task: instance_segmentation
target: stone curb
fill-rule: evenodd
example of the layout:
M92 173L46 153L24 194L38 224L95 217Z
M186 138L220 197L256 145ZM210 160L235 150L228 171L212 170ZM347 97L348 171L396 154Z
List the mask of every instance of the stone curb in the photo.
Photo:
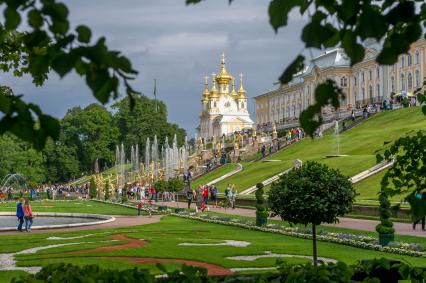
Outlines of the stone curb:
M93 219L97 219L98 221L89 222L83 223L62 224L54 225L48 225L32 226L32 229L37 230L49 229L77 227L88 226L103 224L115 221L116 219L115 217L111 216L95 214L77 213L66 213L44 212L33 213L36 216L49 216L54 217L58 216L63 217L69 217L73 218L76 217ZM0 216L16 216L16 212L0 212ZM0 231L15 231L17 227L0 227Z

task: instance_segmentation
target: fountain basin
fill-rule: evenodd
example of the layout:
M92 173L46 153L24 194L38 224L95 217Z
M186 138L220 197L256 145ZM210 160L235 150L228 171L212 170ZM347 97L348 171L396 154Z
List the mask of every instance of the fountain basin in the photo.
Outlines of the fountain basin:
M75 227L95 225L102 224L110 222L115 221L115 217L111 216L95 214L73 213L60 213L42 212L34 213L34 217L35 216L32 228L33 230L44 229L66 228ZM15 231L17 227L17 218L15 212L0 212L0 231Z

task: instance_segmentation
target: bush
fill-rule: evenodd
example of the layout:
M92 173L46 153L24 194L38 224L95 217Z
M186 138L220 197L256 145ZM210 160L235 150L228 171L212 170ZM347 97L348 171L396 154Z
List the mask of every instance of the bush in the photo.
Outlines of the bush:
M90 181L89 196L92 199L97 197L97 190L95 181L93 177L92 177Z
M169 184L167 181L163 180L160 180L155 183L155 188L157 193L161 193L168 190Z
M177 177L169 179L168 184L169 190L173 192L177 192L181 191L184 187L184 181Z
M110 198L110 187L109 180L107 180L105 184L105 188L104 191L105 189L104 198L105 200L109 200Z
M259 226L265 226L267 223L267 219L269 215L267 206L265 205L264 192L263 187L265 186L261 183L256 184L257 189L255 194L256 198L256 225Z
M127 188L125 184L122 190L122 203L126 203L128 201Z
M61 263L44 266L41 271L34 275L22 275L21 277L12 279L11 283L40 283L45 282L49 283L60 282L70 283L75 282L89 283L90 282L107 282L111 283L134 282L150 283L159 282L208 282L213 283L218 282L290 282L295 283L314 282L333 282L338 283L361 282L398 282L398 280L411 280L411 282L423 282L426 277L426 272L420 268L413 267L405 263L382 258L378 259L366 260L359 262L355 265L349 266L341 262L334 264L321 264L317 267L313 266L311 262L301 265L289 265L282 261L278 261L279 267L277 273L269 273L261 275L245 275L243 281L241 281L241 277L230 277L226 278L220 277L207 277L207 270L203 268L199 268L183 265L180 271L169 272L160 264L156 266L165 273L168 277L155 278L149 271L135 268L125 270L103 269L95 265L77 266Z

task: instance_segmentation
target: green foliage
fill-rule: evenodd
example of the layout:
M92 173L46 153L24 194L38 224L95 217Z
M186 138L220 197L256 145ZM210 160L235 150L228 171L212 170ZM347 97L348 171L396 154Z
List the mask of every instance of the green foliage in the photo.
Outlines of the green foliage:
M281 218L293 223L306 225L310 223L317 225L324 223L335 223L338 219L338 217L350 212L356 193L347 177L343 175L337 170L329 168L325 165L315 162L309 161L300 168L291 170L288 174L282 175L279 180L273 183L269 195L270 207L272 211L281 216Z
M184 187L184 183L183 180L177 177L169 179L168 184L168 189L173 192L177 192L181 191Z
M127 187L128 186L124 185L122 191L122 203L126 203L128 201L128 197L127 193L128 189L127 191Z
M402 103L403 107L405 108L409 107L410 103L407 97L404 97Z
M177 134L178 144L183 145L186 134L185 130L180 128L175 124L167 123L167 107L163 102L150 99L145 96L135 96L133 109L131 109L129 105L129 101L128 97L114 104L112 108L117 111L114 115L114 122L119 130L119 139L123 142L126 147L137 144L144 146L148 137L151 138L155 135L157 135L160 147L167 136L171 141L174 135ZM158 110L156 112L156 105Z
M20 173L24 175L31 184L39 184L45 181L45 175L46 173L44 165L44 159L42 154L34 150L29 143L20 140L14 136L9 134L6 134L0 137L0 178L3 179L3 177L10 173Z
M160 180L155 183L155 188L158 193L163 193L161 192L167 191L169 185L168 181L162 180Z
M292 265L288 264L284 261L278 261L279 267L277 273L269 273L262 275L245 275L243 282L289 282L297 283L312 282L334 282L338 283L361 282L389 282L389 280L408 280L411 282L422 282L426 277L426 273L421 269L399 261L392 261L382 258L380 259L364 260L354 265L349 266L341 262L334 264L322 264L316 267L309 263L301 265ZM158 282L208 282L212 283L217 282L240 282L242 278L234 277L223 278L221 277L207 277L207 269L183 265L180 271L169 272L161 263L156 266L168 276L165 278L156 278L146 270L136 268L123 270L107 269L103 269L96 265L75 266L71 264L59 263L45 266L41 271L34 275L23 275L18 278L12 279L11 283L66 282L141 282L147 283Z
M268 210L268 209L265 203L264 192L263 187L265 186L261 183L258 183L256 186L257 189L255 193L256 199L256 225L259 226L265 226L267 223L267 219L269 215Z
M90 182L89 193L89 197L92 199L97 198L98 194L96 184L94 178L91 178Z
M49 72L54 72L63 77L74 71L83 78L97 100L102 103L107 103L111 97L118 98L118 90L123 84L129 99L137 92L130 86L129 81L133 79L137 73L132 67L130 61L117 51L109 50L104 37L92 42L91 30L87 26L77 25L74 32L70 27L68 6L55 0L46 1L38 0L24 0L22 1L1 1L4 18L0 22L0 37L3 43L0 47L0 68L5 72L10 72L15 76L20 77L24 74L31 76L35 85L42 85L48 77ZM0 134L8 131L28 142L32 143L36 149L43 149L48 136L56 140L59 136L59 124L57 120L42 113L38 106L23 102L19 96L1 98L0 110L4 115L0 121ZM27 19L28 26L23 25L25 15ZM34 113L38 120L32 117ZM35 127L38 121L39 126Z
M408 195L409 202L411 206L413 222L426 215L423 205L416 205L417 202L412 200L413 194L422 193L426 185L426 180L425 176L426 168L426 136L423 131L418 131L415 135L403 137L397 140L389 149L385 151L384 156L377 156L379 162L384 158L389 161L394 157L394 163L384 176L381 182L381 191L379 196L380 206L380 213L381 222L376 228L377 232L389 232L393 233L394 229L389 224L389 219L391 215L389 197L397 195ZM393 186L389 186L392 181Z
M112 164L115 160L114 150L117 143L119 134L118 129L115 125L112 114L104 107L98 104L92 104L82 109L79 107L75 107L69 110L61 122L63 138L61 137L66 145L77 148L77 154L81 169L87 171L92 171L95 160L98 159L103 163Z
M57 182L65 182L71 179L79 177L80 173L80 163L77 158L78 154L78 147L73 144L65 142L63 135L55 142L49 138L45 147L42 152L44 157L45 162L46 174L47 181L52 183Z
M107 179L104 186L105 186L104 189L104 200L109 200L110 198L110 184L108 179Z
M317 265L316 230L316 225L323 223L334 223L338 221L338 217L350 212L356 195L351 183L346 176L342 175L338 170L332 169L322 164L316 162L308 161L302 168L293 169L288 173L282 175L278 181L272 184L269 196L270 209L284 220L297 224L312 224L313 252L313 258L315 266Z

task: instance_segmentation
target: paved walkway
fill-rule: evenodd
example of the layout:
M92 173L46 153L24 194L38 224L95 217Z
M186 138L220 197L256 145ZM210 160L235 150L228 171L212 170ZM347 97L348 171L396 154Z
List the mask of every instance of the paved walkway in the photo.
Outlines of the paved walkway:
M323 224L323 226L354 229L354 230L375 231L375 226L380 222L375 220L370 220L350 218L339 218L340 222L335 224ZM396 234L402 235L406 235L422 237L426 237L426 231L421 231L421 225L417 225L417 230L412 230L412 224L406 223L394 222L394 227L396 231ZM239 208L233 209L215 208L210 206L210 211L232 215L235 215L251 217L255 217L255 210ZM188 204L181 202L178 204L175 202L166 202L165 205L172 207L177 207L177 206L186 208ZM280 220L279 216L272 219ZM192 204L191 208L195 208L195 204Z
M152 217L146 216L113 216L117 219L115 221L102 224L86 226L75 227L52 229L44 229L32 230L31 234L32 233L39 233L62 232L67 232L85 230L90 230L110 228L115 228L135 226L154 223L160 221L162 215L152 215ZM16 231L8 231L6 232L0 232L0 236L5 235L9 235L20 234Z

